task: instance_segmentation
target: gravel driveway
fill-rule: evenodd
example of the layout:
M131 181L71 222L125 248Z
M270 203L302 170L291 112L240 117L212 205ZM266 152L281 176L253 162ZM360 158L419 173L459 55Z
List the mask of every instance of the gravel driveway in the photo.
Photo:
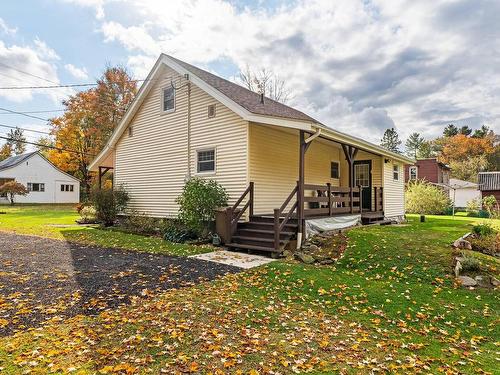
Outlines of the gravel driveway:
M36 326L48 318L58 317L65 318L80 314L91 314L129 302L132 296L151 297L156 291L188 286L206 280L211 280L222 274L238 272L239 268L191 258L170 256L94 247L31 236L24 236L0 232L0 335L6 335L18 330Z

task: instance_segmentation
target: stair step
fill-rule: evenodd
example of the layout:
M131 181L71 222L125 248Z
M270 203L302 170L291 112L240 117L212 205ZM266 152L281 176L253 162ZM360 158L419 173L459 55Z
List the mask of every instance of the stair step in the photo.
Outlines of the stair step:
M281 253L282 251L283 250L279 250L273 249L275 248L261 246L244 244L236 243L227 243L226 246L228 247L242 249L252 250L269 252L276 253Z
M261 229L243 228L239 227L237 231L236 235L249 236L261 236L265 238L274 238L274 230L266 229ZM280 237L290 238L291 237L295 235L295 232L287 231L283 231L280 233Z
M274 223L269 222L254 222L250 221L250 222L239 223L237 227L248 229L255 229L270 230L274 231ZM284 229L296 229L299 225L287 222L284 227Z
M271 215L263 215L261 216L251 216L250 218L250 222L259 222L259 223L263 222L267 222L274 223L274 217ZM288 219L288 223L295 224L297 223L297 219L292 217ZM280 223L283 219L284 218L280 218Z
M232 236L233 241L234 240L248 241L259 242L263 242L274 243L274 238L270 238L254 237L245 236L237 235L238 234ZM283 244L286 242L289 242L286 240L280 239L280 243Z

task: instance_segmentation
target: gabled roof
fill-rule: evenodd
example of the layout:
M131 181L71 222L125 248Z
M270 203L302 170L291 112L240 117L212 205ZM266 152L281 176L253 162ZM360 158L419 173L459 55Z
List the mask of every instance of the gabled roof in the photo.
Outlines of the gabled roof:
M30 153L29 153L18 155L13 156L6 159L0 162L0 171L3 170L14 167L20 164L35 154L37 154L37 152L32 152Z
M267 97L266 96L263 103L261 103L261 95L250 90L240 85L225 79L168 55L164 55L180 65L191 73L195 75L211 86L219 91L230 99L250 112L254 114L268 116L278 117L315 122L317 123L318 121L298 110Z
M266 97L262 105L260 95L232 82L165 54L161 54L141 87L132 103L111 136L104 148L89 166L89 170L97 170L98 166L109 161L116 144L145 99L161 71L161 67L165 65L184 76L191 82L224 105L245 120L251 122L303 130L311 133L323 131L323 135L335 140L355 145L366 151L388 156L405 163L413 163L413 160L400 154L394 153L360 138L334 130L324 125L302 112Z
M479 191L480 190L484 191L495 190L500 190L500 172L480 172L478 176Z
M449 183L450 187L457 189L464 188L473 188L477 189L478 188L478 184L471 182L453 178L450 178Z

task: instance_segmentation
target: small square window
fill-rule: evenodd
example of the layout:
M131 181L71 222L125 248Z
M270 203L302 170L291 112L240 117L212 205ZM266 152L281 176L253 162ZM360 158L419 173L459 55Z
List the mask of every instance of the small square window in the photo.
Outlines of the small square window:
M339 177L339 163L337 162L331 162L331 178L334 179L338 179Z
M197 172L199 173L214 172L215 170L215 151L216 150L213 149L209 150L197 151Z
M69 191L72 192L74 191L74 185L69 185L70 188Z
M168 87L164 89L163 90L163 102L162 107L164 112L169 112L174 110L175 108L175 89L172 87Z
M214 104L208 106L208 118L212 118L216 116L216 105Z
M393 178L395 181L399 180L399 165L393 165Z
M61 185L61 192L64 192L65 190L65 185Z

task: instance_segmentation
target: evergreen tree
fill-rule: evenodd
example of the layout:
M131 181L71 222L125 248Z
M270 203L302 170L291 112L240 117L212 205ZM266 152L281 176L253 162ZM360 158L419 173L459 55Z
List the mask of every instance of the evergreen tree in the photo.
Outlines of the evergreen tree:
M443 135L446 137L452 137L458 134L459 133L459 129L453 124L448 124L445 128L443 132Z
M424 138L420 136L420 134L416 132L415 132L411 134L410 135L406 141L405 146L406 152L408 156L412 157L417 158L418 152L424 142Z
M483 138L487 136L490 131L489 127L485 125L481 125L483 126L479 129L476 129L473 134L472 137L475 138Z
M402 153L399 149L400 146L402 142L401 141L397 132L394 128L389 128L391 129L386 129L382 138L381 141L380 145L390 151L398 153Z
M462 126L459 130L459 134L463 134L463 135L467 136L471 135L472 131L473 130L466 125Z

